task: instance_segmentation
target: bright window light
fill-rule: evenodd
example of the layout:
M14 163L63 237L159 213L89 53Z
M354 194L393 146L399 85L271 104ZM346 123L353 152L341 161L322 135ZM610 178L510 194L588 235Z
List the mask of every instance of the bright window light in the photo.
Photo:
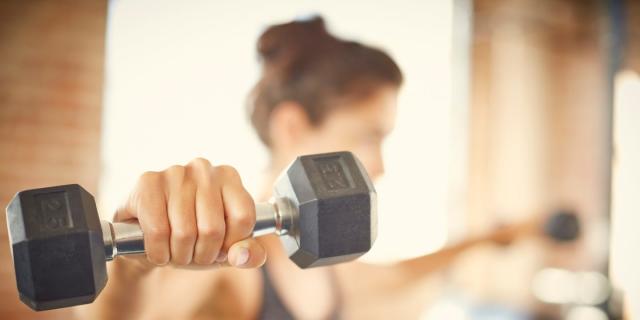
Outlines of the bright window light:
M162 169L172 164L183 164L198 156L208 158L215 164L230 164L238 168L247 186L255 194L267 162L267 155L245 116L245 97L259 75L254 45L261 31L271 24L289 21L293 18L312 13L322 13L334 34L384 48L398 61L406 76L406 84L401 93L397 129L389 139L385 149L387 175L379 185L379 238L369 260L385 261L428 253L442 246L447 236L447 216L451 145L451 55L452 3L447 1L337 1L174 1L138 0L134 1L111 1L108 26L105 106L104 113L103 168L100 193L102 213L106 218L117 208L142 172Z
M638 272L640 268L640 257L637 253L637 246L640 241L640 234L637 229L640 224L640 203L638 199L640 195L640 74L629 71L619 73L615 80L614 140L613 179L612 193L611 262L611 275L614 285L618 288L622 289L625 295L625 307L628 308L629 318L634 319L640 316L640 280Z

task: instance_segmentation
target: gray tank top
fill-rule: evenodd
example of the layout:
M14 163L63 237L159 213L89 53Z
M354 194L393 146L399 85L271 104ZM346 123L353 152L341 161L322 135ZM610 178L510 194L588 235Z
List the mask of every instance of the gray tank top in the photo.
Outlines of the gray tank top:
M262 267L261 270L263 281L263 304L258 319L265 320L291 320L295 319L291 313L287 309L284 305L270 279L267 272L266 267ZM328 319L338 320L340 316L338 316L340 308L339 303ZM338 304L341 300L340 297L337 298ZM335 290L334 290L335 294L340 294ZM335 282L334 287L335 289Z

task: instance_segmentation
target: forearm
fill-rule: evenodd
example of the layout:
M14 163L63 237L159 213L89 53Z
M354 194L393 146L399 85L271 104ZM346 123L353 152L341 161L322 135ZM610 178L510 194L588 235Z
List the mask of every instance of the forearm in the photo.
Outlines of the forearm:
M451 245L430 254L402 261L394 265L404 277L408 281L440 271L449 266L464 252L478 245L493 242L493 237L490 235L470 239Z
M460 255L460 254L473 247L485 243L491 243L495 241L493 232L492 234L480 237L473 238L453 245L448 246L436 252L422 256L406 260L389 265L380 265L358 262L337 266L339 277L344 279L347 291L355 290L360 291L391 290L399 288L403 288L447 267L453 263ZM354 279L359 279L362 281L354 281Z

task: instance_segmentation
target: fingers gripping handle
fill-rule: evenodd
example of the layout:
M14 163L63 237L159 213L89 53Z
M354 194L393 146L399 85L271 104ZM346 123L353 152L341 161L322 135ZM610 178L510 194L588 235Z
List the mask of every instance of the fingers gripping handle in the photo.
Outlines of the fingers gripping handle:
M102 220L101 223L106 260L111 260L118 255L137 254L144 253L144 240L143 233L139 225L135 222L110 222ZM283 231L282 212L279 212L275 201L270 202L256 204L256 223L251 237L256 237L272 233L280 233Z

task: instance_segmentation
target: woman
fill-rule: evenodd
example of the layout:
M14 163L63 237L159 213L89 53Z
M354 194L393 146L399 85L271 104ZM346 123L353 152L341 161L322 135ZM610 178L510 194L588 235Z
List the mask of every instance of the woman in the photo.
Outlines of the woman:
M276 236L249 239L254 223L255 203L243 186L238 174L232 167L215 165L204 159L196 159L184 166L173 166L161 172L147 172L142 176L125 204L117 211L114 221L138 219L145 236L146 257L128 257L115 260L109 267L109 282L97 301L81 309L84 318L141 319L285 319L289 318L310 319L336 318L341 311L342 296L382 294L385 286L403 286L418 275L448 261L467 246L487 239L473 241L440 254L406 262L394 267L376 267L352 262L339 269L329 267L301 270L288 259ZM298 155L349 149L356 154L374 180L384 173L381 149L385 137L393 130L397 96L403 80L402 73L394 61L381 50L336 38L326 31L322 18L273 26L259 38L258 47L263 66L262 76L251 93L249 113L258 135L272 153L269 174L258 200L267 200L275 177ZM343 283L357 280L358 275L375 276L378 281L361 291Z

